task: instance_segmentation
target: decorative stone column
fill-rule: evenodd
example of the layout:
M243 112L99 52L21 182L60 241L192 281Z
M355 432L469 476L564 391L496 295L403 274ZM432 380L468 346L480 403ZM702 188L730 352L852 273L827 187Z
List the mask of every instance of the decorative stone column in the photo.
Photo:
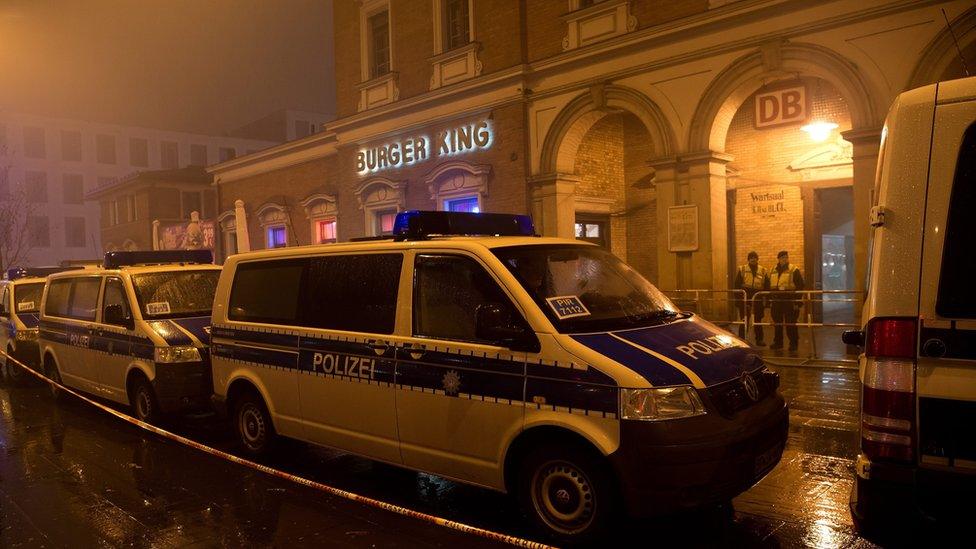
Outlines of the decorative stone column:
M249 233L245 209L243 200L237 199L235 202L235 220L237 240L237 252L246 252L251 250L249 239Z
M569 174L557 173L537 176L530 179L531 197L531 214L535 223L536 231L545 236L568 238L575 238L575 187L580 180L579 176Z
M658 286L664 289L710 289L723 290L728 288L728 226L726 165L733 157L720 153L707 151L650 161L650 166L655 169L654 181L657 195L658 273ZM671 251L669 234L669 209L673 207L697 205L698 249L687 251Z
M874 186L881 139L881 128L869 128L865 129L854 129L842 132L842 137L853 145L853 200L855 289L865 291L866 273L868 258L868 244L872 230L869 223L872 190Z

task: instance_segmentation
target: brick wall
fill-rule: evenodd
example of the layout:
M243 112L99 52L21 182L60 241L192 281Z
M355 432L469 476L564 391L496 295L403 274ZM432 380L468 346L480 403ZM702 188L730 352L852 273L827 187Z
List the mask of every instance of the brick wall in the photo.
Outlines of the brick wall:
M739 172L738 181L743 184L773 182L782 183L803 181L803 175L788 168L789 164L803 155L823 145L815 143L800 129L803 123L766 129L754 129L755 100L753 96L744 102L733 118L726 140L726 152L733 155L734 159L729 166ZM842 96L828 82L813 78L803 79L811 98L811 121L816 120L832 121L840 126L831 134L831 140L839 138L839 132L851 129L851 122L848 108Z
M653 155L652 144L648 133L642 122L634 116L627 114L622 117L624 146L624 163L626 191L627 247L627 261L639 272L653 282L657 282L657 210L656 195L652 183L652 170L646 163Z
M791 262L803 270L804 258L804 241L803 206L800 187L791 185L766 185L737 189L735 210L736 228L736 266L746 263L748 252L755 251L759 254L760 264L770 269L776 264L776 255L781 250L789 251Z
M656 196L651 181L651 168L646 164L653 154L649 135L639 119L629 113L608 115L592 126L584 136L577 153L575 168L581 179L577 187L577 198L612 199L610 223L611 251L626 261L652 282L657 276ZM577 203L577 209L585 208L583 199Z
M434 55L433 16L433 2L426 0L422 1L410 0L391 0L390 14L393 48L393 70L398 73L398 83L401 100L427 93L432 70L428 58Z
M336 97L337 118L342 118L356 114L359 97L359 93L355 86L361 81L359 3L352 0L334 0L333 5L334 18L333 22L335 51L335 82L337 90Z
M519 6L521 0L491 0L490 2L478 1L473 2L475 22L475 40L481 43L481 50L478 55L483 64L483 75L515 66L522 62L521 43L521 35L523 31ZM529 2L533 7L536 2Z
M637 19L639 28L646 28L666 22L704 12L708 10L708 0L631 0L631 12Z
M613 253L623 259L627 259L627 228L626 219L618 213L625 211L624 133L621 114L610 114L598 121L588 130L580 144L576 157L575 172L581 178L576 188L576 196L582 198L611 199L610 211L614 214L610 218L610 248ZM580 201L577 205L577 210L585 209L585 204Z

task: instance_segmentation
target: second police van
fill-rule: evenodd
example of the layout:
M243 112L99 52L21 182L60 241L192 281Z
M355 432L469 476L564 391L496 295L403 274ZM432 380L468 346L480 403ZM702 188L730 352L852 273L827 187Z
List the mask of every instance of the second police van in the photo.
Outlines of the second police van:
M516 492L525 511L546 533L562 541L592 540L620 513L651 514L728 501L757 482L779 462L787 436L788 412L775 375L744 342L692 314L679 312L661 292L604 248L574 240L535 237L530 218L522 216L408 211L397 216L394 237L383 240L262 251L232 255L224 266L213 308L212 360L215 397L226 405L245 450L264 452L279 434L499 491Z
M55 274L47 279L40 310L39 357L45 374L51 379L78 390L130 406L135 417L148 422L158 421L162 414L209 406L212 386L207 348L212 302L221 267L213 265L212 253L207 250L107 252L102 267Z
M17 267L8 269L0 283L0 348L5 352L0 357L0 366L4 378L17 382L25 375L22 369L14 360L35 369L38 361L38 329L41 301L46 277L51 274L68 270L80 269L80 267L35 267L31 268Z

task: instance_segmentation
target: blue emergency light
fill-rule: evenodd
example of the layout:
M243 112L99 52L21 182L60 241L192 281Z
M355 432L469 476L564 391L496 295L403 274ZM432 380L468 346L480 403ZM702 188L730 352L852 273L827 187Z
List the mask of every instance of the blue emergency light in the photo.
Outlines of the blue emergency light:
M536 236L533 222L530 216L524 215L493 213L480 213L412 210L396 214L393 230L394 239L402 240L424 239L432 236Z
M60 267L62 266L48 266L44 267L14 267L7 270L4 276L5 279L12 280L29 277L45 277L60 272L82 269L82 267L78 266Z
M103 264L105 269L116 269L123 266L165 264L183 263L188 264L213 264L213 252L209 250L161 250L159 251L115 251L105 253Z

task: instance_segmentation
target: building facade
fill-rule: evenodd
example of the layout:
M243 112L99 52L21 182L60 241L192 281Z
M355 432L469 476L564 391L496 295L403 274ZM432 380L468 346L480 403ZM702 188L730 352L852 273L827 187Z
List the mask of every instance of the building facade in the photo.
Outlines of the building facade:
M278 143L274 141L202 135L11 113L0 111L0 202L28 209L24 225L14 230L27 232L26 252L18 258L3 258L4 267L12 260L25 265L51 265L67 259L87 259L99 257L103 251L100 235L100 206L89 194L135 172L151 170L168 170L213 164L249 154Z
M726 289L734 269L754 249L771 268L779 250L788 250L814 288L855 289L863 287L871 192L886 107L900 91L964 74L956 43L966 59L976 59L976 9L968 2L738 0L734 1L568 0L523 1L517 0L335 1L337 117L319 134L208 168L217 184L222 234L240 250L338 240L385 233L392 213L406 208L531 213L541 234L585 239L605 245L664 289Z
M87 199L98 202L100 211L99 243L104 251L129 250L184 249L189 243L184 242L186 227L196 215L196 222L206 236L192 247L215 249L214 224L216 213L216 193L211 184L213 179L202 167L191 166L179 169L136 172L100 187L87 194Z

